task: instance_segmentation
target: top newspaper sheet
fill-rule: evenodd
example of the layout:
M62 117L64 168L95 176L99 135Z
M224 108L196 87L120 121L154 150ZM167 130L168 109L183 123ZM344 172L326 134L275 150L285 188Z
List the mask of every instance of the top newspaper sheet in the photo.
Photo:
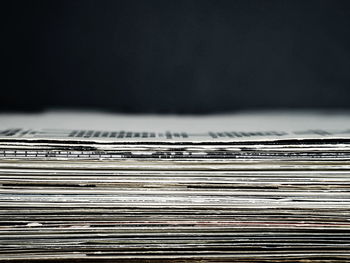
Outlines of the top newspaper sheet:
M0 114L0 141L26 140L77 141L104 143L138 143L142 142L149 143L203 143L273 141L295 140L334 139L341 140L350 138L350 112L262 112L258 113L250 112L202 116L178 116L136 115L90 112L75 112L54 111L40 114Z

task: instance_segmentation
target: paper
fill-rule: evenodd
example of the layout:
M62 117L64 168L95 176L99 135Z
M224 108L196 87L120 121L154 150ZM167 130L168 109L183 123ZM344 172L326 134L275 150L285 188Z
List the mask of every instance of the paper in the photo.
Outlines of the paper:
M346 112L246 112L231 114L203 116L183 116L129 115L89 112L50 112L42 114L0 114L0 260L20 260L33 261L41 259L96 260L101 259L182 262L197 260L211 262L225 261L252 262L297 262L329 260L333 262L343 262L350 257L349 233L350 229L350 115Z

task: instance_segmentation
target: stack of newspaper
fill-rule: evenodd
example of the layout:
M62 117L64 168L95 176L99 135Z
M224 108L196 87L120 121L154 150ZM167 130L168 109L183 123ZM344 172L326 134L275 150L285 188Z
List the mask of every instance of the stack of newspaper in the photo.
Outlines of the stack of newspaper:
M205 116L141 116L86 112L50 112L36 115L0 114L0 260L79 259L112 259L116 262L144 260L158 262L212 261L263 262L291 262L312 260L316 262L343 262L350 258L350 118L348 113L309 112L245 113Z

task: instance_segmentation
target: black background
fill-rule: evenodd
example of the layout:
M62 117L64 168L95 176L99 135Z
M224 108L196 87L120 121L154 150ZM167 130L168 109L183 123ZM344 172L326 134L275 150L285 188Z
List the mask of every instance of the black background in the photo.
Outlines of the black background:
M1 43L4 56L2 60L1 97L0 110L38 110L51 107L96 108L127 112L201 113L247 109L276 108L350 108L350 1L203 1L145 1L78 1L68 0L64 1L9 1L2 4L2 32Z

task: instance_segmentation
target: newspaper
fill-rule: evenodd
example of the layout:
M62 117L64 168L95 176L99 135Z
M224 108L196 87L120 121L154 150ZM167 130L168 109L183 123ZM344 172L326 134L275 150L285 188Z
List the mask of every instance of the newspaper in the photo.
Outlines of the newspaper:
M345 262L350 258L350 116L348 112L254 112L201 116L185 116L129 115L93 112L70 112L55 111L39 114L0 114L0 261L72 260L89 260L93 262L100 260L143 262Z

